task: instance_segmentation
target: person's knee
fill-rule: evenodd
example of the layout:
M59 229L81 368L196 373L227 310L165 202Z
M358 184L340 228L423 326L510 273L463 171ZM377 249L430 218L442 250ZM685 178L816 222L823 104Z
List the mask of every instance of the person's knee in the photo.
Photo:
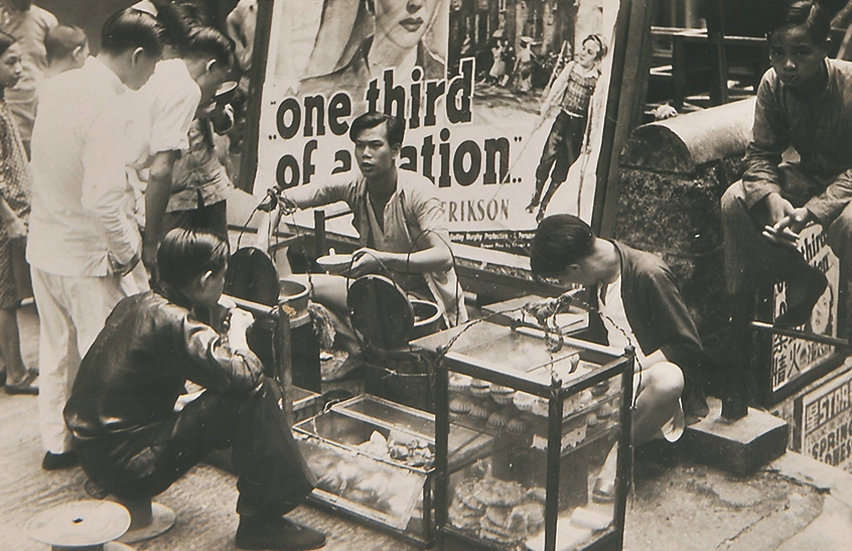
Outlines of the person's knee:
M722 196L720 202L721 214L723 218L739 213L745 210L743 199L743 190L741 181L738 181L729 186Z
M663 362L654 365L647 373L647 380L643 385L655 396L657 400L666 402L675 401L681 396L684 386L684 379L682 370L676 365L670 362Z
M852 204L848 204L841 212L838 216L828 227L823 230L826 234L827 242L835 253L841 258L845 257L852 247Z

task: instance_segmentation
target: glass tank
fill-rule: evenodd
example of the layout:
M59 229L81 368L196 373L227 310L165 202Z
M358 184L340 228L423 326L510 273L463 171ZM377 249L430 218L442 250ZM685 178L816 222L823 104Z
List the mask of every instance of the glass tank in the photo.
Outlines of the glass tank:
M596 549L600 546L620 545L626 492L625 469L628 424L626 420L630 400L632 358L614 349L567 337L560 343L549 342L540 330L512 327L486 322L475 322L415 341L414 345L433 351L440 391L436 393L437 513L439 527L448 542L458 540L463 545L449 548L475 548L536 551L551 550ZM445 437L449 451L460 430L488 435L493 443L458 461L448 451L445 463L442 445Z
M317 476L318 483L311 497L314 501L391 531L417 544L428 545L435 535L434 499L435 415L370 395L360 395L340 403L294 426L294 434L308 464ZM482 450L493 446L493 436L461 426L455 428L449 441L450 461L455 464L469 464L472 458L482 456Z

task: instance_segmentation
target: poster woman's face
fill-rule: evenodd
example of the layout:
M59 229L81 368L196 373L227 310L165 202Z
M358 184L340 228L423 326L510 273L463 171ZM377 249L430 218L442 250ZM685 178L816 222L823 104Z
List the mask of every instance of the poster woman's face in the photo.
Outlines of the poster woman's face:
M376 32L382 34L389 40L400 48L407 49L416 47L418 43L428 29L432 22L435 9L442 0L375 0Z

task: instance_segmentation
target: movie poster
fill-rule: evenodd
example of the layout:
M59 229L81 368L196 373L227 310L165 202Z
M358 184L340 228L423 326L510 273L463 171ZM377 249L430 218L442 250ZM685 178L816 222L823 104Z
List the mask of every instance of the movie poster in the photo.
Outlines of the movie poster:
M453 241L518 253L543 215L568 212L590 220L598 183L596 176L611 71L612 45L619 0L275 0L272 10L271 37L261 104L256 195L262 195L272 182L281 187L320 186L333 179L358 177L348 133L350 121L368 109L401 116L406 123L406 133L397 166L421 173L434 183Z

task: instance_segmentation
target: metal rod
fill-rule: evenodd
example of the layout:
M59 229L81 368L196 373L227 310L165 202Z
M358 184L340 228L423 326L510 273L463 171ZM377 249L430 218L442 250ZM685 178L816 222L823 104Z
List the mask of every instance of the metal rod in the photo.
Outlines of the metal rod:
M793 338L797 338L819 343L831 345L846 349L850 348L850 344L847 340L825 335L801 331L793 329L781 328L768 323L757 321L752 321L751 324L753 328L759 331L782 335Z
M546 461L547 466L546 475L545 524L545 538L544 547L545 551L552 551L556 550L557 523L558 519L560 466L561 455L563 408L563 401L560 396L561 380L553 378L551 384L551 395L549 400L548 431Z

